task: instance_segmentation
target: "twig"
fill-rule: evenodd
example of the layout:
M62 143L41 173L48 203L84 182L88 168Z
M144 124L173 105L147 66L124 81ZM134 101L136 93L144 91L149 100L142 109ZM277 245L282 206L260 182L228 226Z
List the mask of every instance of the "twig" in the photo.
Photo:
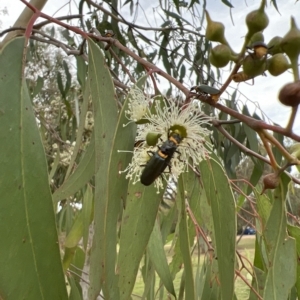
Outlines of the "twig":
M48 39L44 39L35 35L31 35L30 38L31 39L41 42L54 45L55 46L62 49L68 56L71 55L82 56L85 61L89 60L88 59L87 57L83 52L83 44L81 45L80 50L76 50L70 46L63 43L62 42L39 30L33 29L32 32L36 34L40 34ZM118 80L114 78L113 79L114 85L124 90L128 90L130 88L129 87ZM0 33L0 36L10 31L20 30L24 30L25 31L26 29L22 27L14 27L6 30Z
M287 127L286 126L286 131L288 132L292 131L292 129L296 116L298 108L299 105L298 105L294 107L292 107L292 109L291 114L289 120Z
M68 268L68 272L75 275L79 278L80 278L80 280L84 282L89 285L90 285L90 283L82 278L80 275L73 271L69 269Z
M268 159L261 155L255 152L248 148L244 145L235 139L220 125L219 120L212 119L211 122L215 128L219 131L229 140L233 143L237 145L242 151L248 155L255 157L265 162L266 163L270 164L270 162Z
M255 294L258 298L259 300L263 300L263 299L259 294L251 285L244 276L243 276L239 270L235 270L236 275L240 277L244 282Z
M233 120L218 120L218 124L220 125L233 124L240 123L240 120L236 119L231 119Z
M71 15L58 17L55 19L62 20L70 20L76 18L81 18L84 16L81 14L74 14L76 15ZM51 24L51 21L47 20L45 21L43 21L33 26L34 29L39 29L44 26L48 24Z
M124 71L129 77L131 81L131 82L136 83L136 81L127 68L124 64L119 58L114 51L110 48L109 47L109 51L111 54L121 66Z
M81 269L77 267L73 264L71 264L69 265L81 272L86 275L89 275L89 273L85 272Z
M187 212L191 219L195 227L198 240L199 240L199 234L200 234L207 245L208 249L208 251L214 251L214 249L209 242L205 234L199 225L194 215L189 206L188 202L186 200L186 208Z
M204 102L209 104L214 107L224 112L246 124L254 130L257 131L264 129L270 130L281 134L291 138L295 140L296 141L300 142L300 136L292 132L287 132L286 129L279 126L267 124L264 121L255 119L240 113L234 110L219 103L214 102L211 98L212 97L205 97L200 95L194 94L197 98L198 99Z
M243 268L250 274L252 275L250 276L253 276L253 272L250 271L246 265L245 266L244 260L246 260L253 270L253 265L249 260L248 258L244 256L237 250L236 249L236 253L239 258L242 265L241 271Z
M138 25L135 24L127 21L121 16L121 18L117 17L117 16L106 9L103 6L96 3L90 0L87 0L86 2L97 8L112 18L117 21L125 24L134 29L136 28L147 31L174 31L178 30L185 31L203 38L204 36L203 34L199 34L199 32L188 29L185 27L146 27Z

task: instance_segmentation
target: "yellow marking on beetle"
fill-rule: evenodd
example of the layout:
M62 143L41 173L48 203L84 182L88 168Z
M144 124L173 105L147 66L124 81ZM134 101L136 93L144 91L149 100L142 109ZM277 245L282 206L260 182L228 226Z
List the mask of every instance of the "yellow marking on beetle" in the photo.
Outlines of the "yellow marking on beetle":
M163 154L163 152L159 150L158 153L160 157L164 158L164 159L168 157L168 155Z
M175 146L178 146L178 142L177 141L174 137L170 136L169 139L171 141L175 144L177 145Z

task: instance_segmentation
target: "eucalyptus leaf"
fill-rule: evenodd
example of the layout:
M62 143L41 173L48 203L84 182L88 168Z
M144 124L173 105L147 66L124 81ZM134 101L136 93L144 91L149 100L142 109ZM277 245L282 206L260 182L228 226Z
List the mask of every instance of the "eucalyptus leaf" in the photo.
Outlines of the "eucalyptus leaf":
M153 231L150 236L149 242L147 247L149 255L153 265L154 265L155 269L169 293L176 297L173 283L171 274L169 269L168 264L163 245L163 243L158 222L156 222L153 228Z
M0 131L1 144L0 151L1 168L0 175L0 190L1 194L0 209L0 218L1 222L0 231L1 240L0 247L0 276L1 280L0 287L1 299L68 299L62 267L54 213L50 189L48 183L48 176L46 158L26 84L23 75L23 60L27 42L24 38L17 38L5 45L0 54L0 88L1 92L0 99L1 122Z
M200 163L200 167L204 189L208 200L211 206L214 226L214 232L216 240L216 252L218 260L220 287L222 298L227 299L232 299L234 292L235 261L236 235L236 225L235 202L231 188L230 188L227 176L226 176L217 156L211 152L211 158L208 160Z
M145 250L154 227L155 221L162 195L157 193L153 186L146 187L139 183L129 186L125 210L122 219L122 227L119 246L119 254L117 266L117 270L119 277L120 300L127 300L130 296L132 292L140 263Z

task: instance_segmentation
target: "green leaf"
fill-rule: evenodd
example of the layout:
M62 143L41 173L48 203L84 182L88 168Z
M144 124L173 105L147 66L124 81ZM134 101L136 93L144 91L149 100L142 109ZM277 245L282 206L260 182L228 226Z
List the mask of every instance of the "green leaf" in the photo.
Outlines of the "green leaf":
M122 6L126 6L125 5L132 2L132 0L126 0Z
M262 296L263 294L263 288L265 285L266 277L266 273L264 272L260 269L254 266L253 270L254 274L252 282L252 286L255 290L257 292ZM258 298L256 294L254 293L252 289L251 288L250 293L249 300L257 300Z
M95 123L95 164L99 163L100 167L95 176L95 198L94 213L95 229L90 261L91 266L90 273L90 288L89 293L91 298L95 298L99 293L102 286L104 297L108 299L119 299L118 279L115 273L116 258L117 254L116 249L117 240L118 218L121 212L122 206L126 200L127 195L128 179L119 172L126 168L131 160L132 153L127 152L119 153L118 150L133 150L136 133L136 126L132 123L124 127L123 124L128 122L125 116L125 110L128 109L128 98L121 111L118 119L114 88L110 74L100 50L92 41L89 41L89 66L88 83L90 86L95 115L94 119Z
M187 217L185 201L185 185L181 176L178 181L178 186L180 197L181 206L180 204L179 225L179 235L180 247L182 254L184 266L185 282L185 293L186 299L196 299L195 294L195 290L192 261L190 250L190 240L188 228L187 223Z
M67 97L66 96L65 91L64 93L64 89L61 73L59 72L57 72L57 82L59 90L63 98Z
M147 255L147 253L146 251L144 262L145 262L142 268L141 267L141 271L144 283L144 291L142 297L142 299L154 299L155 295L155 270L153 265L152 262Z
M65 247L70 248L76 247L78 243L82 236L83 230L83 215L82 210L78 213L77 217L74 222L70 231L67 236L65 240Z
M206 266L205 261L201 260L201 256L203 257L201 254L200 256L200 251L198 251L198 257L196 273L195 278L195 288L196 294L198 297L198 299L202 299L200 298L203 292L204 287L205 279Z
M271 2L274 6L278 12L279 14L279 11L276 0L271 0ZM298 1L299 0L297 0L297 1Z
M260 195L256 189L253 190L256 198L257 206L257 211L259 215L261 223L261 230L264 230L271 211L272 205L269 198L264 194Z
M94 129L95 137L94 158L95 168L99 165L98 169L95 176L95 206L94 213L95 229L90 261L90 280L89 297L93 299L99 294L102 286L104 276L109 276L106 280L112 287L114 284L114 267L110 264L115 261L116 243L116 225L112 223L107 227L107 220L116 223L115 219L119 212L120 206L120 198L110 198L109 179L110 172L109 167L111 162L111 158L113 139L117 122L117 109L114 97L114 86L103 56L101 51L92 40L88 40L89 50L89 62L88 77L86 85L89 85L94 112ZM115 181L118 177L118 170L114 170L114 178L111 183ZM113 233L108 239L106 236L108 229ZM116 299L119 297L111 295L110 299ZM108 253L108 244L113 246ZM106 268L110 265L110 271ZM105 274L108 270L109 275ZM112 206L108 207L109 203Z
M189 8L193 7L193 6L195 3L200 4L199 0L192 0L190 3ZM203 5L205 8L205 1Z
M200 299L210 300L223 299L225 300L227 298L221 298L220 295L220 287L218 283L217 282L216 274L216 270L218 270L218 265L217 267L218 262L216 258L211 259L207 256L205 259L204 265L205 271L205 279L202 294Z
M87 70L87 66L85 60L81 57L83 56L74 56L76 57L77 67L77 79L79 83L84 90L85 87L85 81Z
M163 245L163 243L158 222L155 223L155 224L148 243L148 251L151 261L154 266L157 273L161 279L162 282L166 288L169 292L170 293L176 297L173 283L171 274L169 269L167 260Z
M76 249L75 254L73 257L73 259L70 266L69 265L69 270L70 270L74 273L72 274L76 274L75 281L78 283L80 283L85 262L85 253L82 249L82 248L78 246Z
M71 290L69 298L69 300L81 300L83 299L82 296L74 279L72 275L68 276L68 280L70 284Z
M74 285L73 287L71 283L71 293L69 297L71 300L71 296L74 291L74 297L78 297L78 293L81 297L82 293L82 290L80 284L82 276L82 271L84 267L85 258L85 254L81 248L79 247L75 247L73 248L65 248L65 251L63 260L63 264L64 270L66 273L70 283L70 278L72 277L74 281L75 287Z
M297 279L296 284L298 299L300 299L300 264L299 260L300 254L300 228L290 225L287 226L289 235L294 238L296 242L297 258L296 263L297 261Z
M179 81L182 82L183 82L184 78L186 75L186 68L184 64L183 64L180 69L180 77Z
M36 82L36 86L33 89L31 96L33 98L41 91L44 83L44 79L42 77L38 76L38 78Z
M87 188L84 194L83 201L82 213L83 215L83 241L84 249L87 249L88 240L89 232L89 227L91 223L92 219L93 205L93 191L91 186L87 184Z
M1 120L0 133L1 144L0 151L1 170L0 175L0 191L1 195L0 206L0 234L1 238L0 249L0 276L1 280L0 289L1 299L68 299L63 274L51 194L48 183L48 178L46 158L36 122L27 88L23 79L23 52L27 44L23 38L17 38L8 43L2 50L0 58L0 116Z
M52 196L54 204L56 205L58 201L66 198L74 194L88 182L92 177L95 173L95 168L98 168L95 165L95 143L94 134L92 134L91 140L84 155L83 156L78 165L75 172L69 176L67 180L54 192Z
M144 253L154 226L155 221L162 195L156 193L156 189L152 186L146 187L139 183L129 186L126 207L123 213L120 241L119 254L117 266L117 271L119 275L120 300L125 300L129 299L133 289L140 262Z
M66 83L64 91L65 95L67 95L70 89L71 85L71 75L69 71L69 68L66 62L67 61L63 61L63 66L66 76Z
M73 259L76 252L76 248L78 247L74 246L76 247L70 248L66 247L64 252L63 263L63 268L64 272L66 272L70 265Z
M90 96L90 91L89 86L87 86L84 91L84 97L83 102L80 108L80 114L79 125L77 129L76 140L76 142L71 158L65 177L65 181L67 180L72 170L73 170L75 161L79 151L82 146L83 135L85 131L85 126L87 114L88 109L90 101L89 102ZM85 185L86 181L82 180ZM92 168L92 173L94 170L94 168ZM77 167L75 171L76 173L77 171Z
M49 177L49 182L50 184L51 180L53 177L59 165L60 158L60 154L59 149L56 150L58 150L53 162L51 172L50 170Z
M223 3L229 7L231 8L235 8L234 7L228 0L221 0L222 2Z
M286 223L286 215L285 205L286 189L285 176L284 173L281 177L281 183L279 187L275 189L274 194L273 206L264 232L265 247L268 261L265 263L268 267L268 272L265 286L263 299L271 299L276 300L287 299L289 292L296 282L296 262L297 258L296 251L296 244L294 239L286 236L286 232L287 228Z
M177 211L176 206L173 205L169 210L170 206L168 204L168 209L169 209L166 215L160 215L161 219L161 230L162 240L164 244L167 242L167 238L170 233L171 233L173 224L176 224L177 218ZM162 206L165 201L165 199L164 198L162 202L160 205L160 209L162 209Z
M254 166L249 182L250 180L251 186L250 184L249 186L248 184L247 191L247 195L249 195L252 191L252 189L251 185L253 185L254 186L256 186L263 173L264 168L264 163L263 163L259 160L255 161L254 162Z
M201 176L206 194L208 200L211 206L214 226L216 249L218 260L219 274L221 294L223 299L232 299L234 292L235 261L236 233L236 228L235 201L227 178L217 156L213 153L211 153L211 158L200 163Z
M258 148L258 139L255 131L251 129L248 125L244 124L243 123L243 127L247 137L247 144L251 150L257 153L259 149Z
M193 26L192 25L189 21L188 21L179 15L170 11L166 10L163 11L167 14L166 15L171 17L175 19L178 24L178 26L183 26L182 22L180 21L183 21L189 25Z
M182 253L180 247L180 242L178 237L175 242L174 250L174 254L173 255L172 260L169 265L170 267L171 273L173 278L175 278L176 274L181 271L183 262ZM178 231L179 223L177 223L175 234L176 238L178 235Z

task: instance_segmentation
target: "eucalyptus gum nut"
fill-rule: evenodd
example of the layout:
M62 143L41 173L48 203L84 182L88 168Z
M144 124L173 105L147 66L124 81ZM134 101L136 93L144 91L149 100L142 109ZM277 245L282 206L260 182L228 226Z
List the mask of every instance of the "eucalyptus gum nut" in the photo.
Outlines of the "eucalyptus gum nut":
M264 10L266 4L266 0L262 0L261 4L258 10L255 10L249 13L246 17L246 24L248 28L248 35L251 36L256 33L262 31L267 27L269 23L269 19L267 15Z
M243 67L243 70L246 75L250 77L253 77L261 75L266 69L266 60L264 59L258 59L252 56L253 55L249 55L247 56L246 56L242 63Z
M146 141L149 146L155 146L158 142L158 141L161 136L161 134L155 133L150 133L152 132L148 133L146 137Z
M291 17L291 27L289 31L283 38L280 44L281 47L284 52L289 56L291 60L293 60L297 58L300 52L300 30L297 28L294 17Z
M211 64L218 68L221 68L226 66L230 60L231 58L231 52L230 48L226 45L218 45L211 49L209 56L209 61L210 59Z
M279 184L279 179L278 174L274 173L270 173L272 174L268 174L263 177L263 189L262 194L265 190L270 189L275 189Z
M282 53L283 51L281 47L281 42L283 38L278 36L276 36L272 38L267 45L268 49L269 49L268 52L269 54L274 55L278 53Z
M277 53L269 59L267 61L267 69L272 76L277 76L283 73L291 67L291 66L287 58L284 54L280 53Z
M225 27L222 23L213 21L210 17L208 11L205 11L207 23L207 26L205 36L209 41L214 41L219 42L222 44L228 44L225 38L224 31L225 33Z
M173 132L179 134L181 137L183 139L187 137L187 132L186 127L185 127L181 125L176 124L171 126L170 125L169 132Z
M248 46L250 46L254 43L259 42L264 42L264 36L262 32L256 32L251 38L249 43Z
M294 107L299 105L300 101L300 82L298 79L298 81L290 83L287 84L282 87L279 93L278 98L281 103L287 106L289 106Z

